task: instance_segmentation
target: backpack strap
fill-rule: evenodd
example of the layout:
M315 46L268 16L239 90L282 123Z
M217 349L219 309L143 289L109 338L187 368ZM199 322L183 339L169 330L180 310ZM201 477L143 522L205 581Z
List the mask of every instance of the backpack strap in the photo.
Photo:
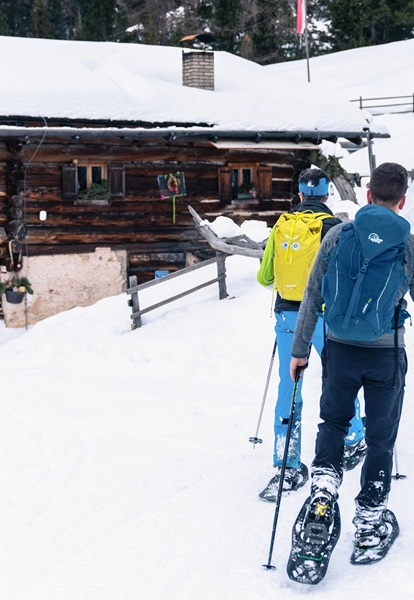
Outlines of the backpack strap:
M369 260L365 259L362 264L350 299L347 311L344 318L342 325L343 329L348 329L354 308L357 303L359 299L360 292L365 275L369 266Z
M327 356L328 358L327 345L327 325L325 319L323 319L323 343L324 363L324 374L323 374L326 379L327 375L327 371L328 367L327 362L328 364Z
M395 308L394 317L394 370L394 374L393 387L395 388L398 378L398 321L400 305L399 303Z

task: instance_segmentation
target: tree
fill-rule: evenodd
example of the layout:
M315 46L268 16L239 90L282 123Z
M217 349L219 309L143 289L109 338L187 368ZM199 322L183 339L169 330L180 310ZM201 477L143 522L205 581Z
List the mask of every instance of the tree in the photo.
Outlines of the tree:
M32 4L32 0L2 0L1 4L1 8L3 16L3 23L5 24L7 31L7 35L13 36L26 37L29 29L31 20Z
M239 53L240 41L243 36L242 27L242 18L245 0L212 0L212 16L210 22L211 30L217 39L217 49L226 51L237 54Z
M357 47L380 44L407 39L414 37L414 0L328 0L327 6L331 16L331 24L332 50L344 50Z
M295 56L295 51L298 41L295 31L296 23L295 17L290 0L255 0L249 3L248 10L244 12L244 34L241 46L241 55L246 57L245 48L246 38L250 43L250 59L263 64L267 64L287 60Z
M6 18L4 12L3 6L0 5L0 35L5 36L7 36L9 32L8 31L8 27Z
M53 38L58 39L68 39L69 35L69 29L68 16L65 10L62 0L48 0L49 18L51 25L53 33Z
M79 0L79 20L77 29L75 35L76 39L82 40L99 41L119 41L119 37L123 34L126 28L126 20L120 7L116 0Z
M53 29L49 13L47 0L34 0L30 25L28 32L28 37L41 38L54 38Z

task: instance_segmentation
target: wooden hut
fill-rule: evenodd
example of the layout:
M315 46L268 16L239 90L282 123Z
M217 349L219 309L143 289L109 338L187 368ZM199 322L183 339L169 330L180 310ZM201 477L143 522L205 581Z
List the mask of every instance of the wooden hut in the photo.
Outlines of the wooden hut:
M310 165L310 154L322 140L342 136L354 141L371 134L361 113L349 104L351 126L336 128L309 122L307 127L283 128L278 118L269 118L269 98L247 94L230 83L221 93L215 84L218 62L221 83L234 58L241 74L245 65L253 82L255 74L263 87L265 79L258 65L253 64L228 54L132 45L0 38L0 49L25 58L13 64L18 77L11 77L7 94L0 93L0 281L8 282L13 274L24 274L31 281L35 294L19 307L3 301L3 311L7 326L22 326L76 306L86 306L104 297L125 291L128 275L136 274L140 283L152 278L157 271L173 271L210 256L212 251L195 227L187 205L191 204L200 216L210 220L225 214L238 223L250 219L264 220L271 226L279 215L297 201L297 180L299 172ZM50 81L43 92L41 80L54 56L60 63L61 74L74 78L72 88L66 80ZM93 71L101 67L98 82L84 93L84 102L79 102L78 78L85 82L84 64ZM165 82L159 72L154 73L156 84L151 89L151 68L144 62L146 57L160 68L160 53L170 61L163 72L173 80ZM176 193L163 193L162 185L178 177L181 187ZM129 98L114 96L113 83L121 80ZM141 95L130 91L139 77L148 86ZM135 59L138 72L122 73ZM20 94L25 76L33 85ZM253 105L258 114L246 114ZM199 79L190 69L201 70ZM231 118L239 109L242 118ZM339 101L338 116L345 104ZM117 75L109 77L112 68Z

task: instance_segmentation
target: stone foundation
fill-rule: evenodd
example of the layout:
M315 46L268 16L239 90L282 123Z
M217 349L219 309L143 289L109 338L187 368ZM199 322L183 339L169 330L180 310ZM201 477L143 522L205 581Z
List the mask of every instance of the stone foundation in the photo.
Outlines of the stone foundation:
M97 248L94 253L42 256L24 258L24 267L17 275L28 277L34 292L33 296L28 294L21 304L9 304L3 294L2 301L4 319L6 327L23 327L34 324L43 319L75 307L85 307L91 305L104 298L126 292L126 251L113 251L108 248ZM0 281L6 281L10 279L10 274L1 272ZM27 323L26 320L26 304L27 306Z

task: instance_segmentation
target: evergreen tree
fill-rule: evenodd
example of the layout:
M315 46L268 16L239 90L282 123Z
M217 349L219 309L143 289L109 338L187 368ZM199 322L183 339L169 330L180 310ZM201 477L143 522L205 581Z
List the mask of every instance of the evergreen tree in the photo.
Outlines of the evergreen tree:
M298 41L295 31L296 25L296 17L289 0L255 0L249 4L249 11L244 11L244 34L241 46L241 55L263 64L267 64L286 60L296 57L295 52ZM246 38L249 43L250 56L246 56Z
M124 11L128 16L128 32L125 41L129 41L137 43L159 44L165 28L165 16L171 5L171 0L166 0L164 9L162 0L119 0L120 5Z
M213 11L211 21L211 30L217 39L217 49L227 51L235 54L239 53L240 42L243 36L242 27L242 23L243 9L245 8L243 0L212 0L212 7Z
M8 27L6 17L4 13L4 9L2 5L0 5L0 35L5 36L9 35Z
M204 32L209 29L209 20L212 14L212 7L207 5L205 2L197 0L187 0L182 2L181 6L177 9L170 11L167 16L167 26L168 44L173 45L181 45L180 39L185 36Z
M76 39L94 41L119 41L120 36L123 35L126 28L126 21L118 3L116 0L79 0L79 12L80 16L79 23L75 36Z
M80 20L80 9L78 0L62 0L62 11L63 11L67 29L66 36L67 39L74 39L77 26Z
M62 0L48 0L49 13L49 17L52 28L53 34L54 39L68 39L69 35L68 18L67 14L66 14Z
M330 31L332 38L332 50L344 50L357 47L380 44L407 39L414 37L414 0L328 0L327 4L331 17L331 24Z
M30 25L28 32L28 37L43 38L53 38L54 36L51 22L49 14L47 0L34 0Z
M32 0L1 0L1 6L3 17L3 22L5 23L7 30L7 35L22 37L26 37L30 26L32 7Z
M328 53L332 50L332 38L330 32L331 15L327 5L326 0L309 0L307 4L307 15L309 52L310 56L316 56ZM296 51L297 58L303 58L305 54L303 39L301 37L300 42L300 47Z

